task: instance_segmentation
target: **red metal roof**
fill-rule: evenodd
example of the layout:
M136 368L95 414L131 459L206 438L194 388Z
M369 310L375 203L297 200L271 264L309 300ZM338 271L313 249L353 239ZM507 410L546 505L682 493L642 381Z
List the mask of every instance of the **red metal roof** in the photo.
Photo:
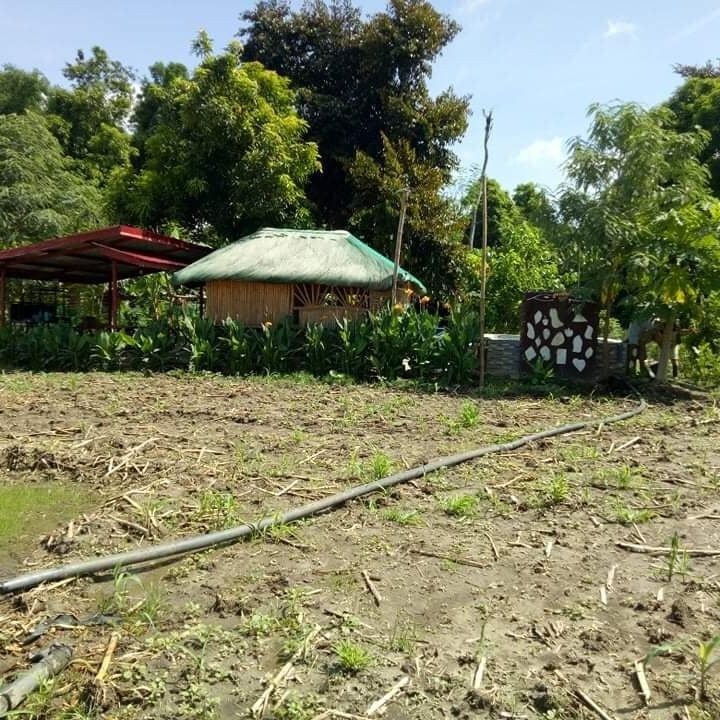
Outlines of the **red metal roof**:
M0 273L4 272L4 277L92 284L108 282L112 275L112 263L116 265L118 279L124 279L159 271L174 272L199 259L212 251L210 247L180 240L131 226L120 225L58 238L54 238L28 245L0 251Z

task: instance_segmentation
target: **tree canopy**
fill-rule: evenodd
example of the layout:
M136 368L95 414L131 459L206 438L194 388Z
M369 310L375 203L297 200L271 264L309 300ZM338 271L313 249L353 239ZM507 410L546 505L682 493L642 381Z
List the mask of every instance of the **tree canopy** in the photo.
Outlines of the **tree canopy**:
M572 142L566 170L575 187L568 192L577 209L576 230L585 264L583 282L599 299L606 315L605 337L608 333L610 315L621 292L647 317L660 316L670 328L682 313L689 313L697 308L700 296L713 290L720 281L720 246L717 233L717 215L708 187L708 172L698 158L709 138L703 130L681 133L674 129L675 118L667 108L644 109L632 103L590 107L591 125L587 139L575 138ZM672 335L662 347L660 378L665 371Z
M457 161L450 147L466 130L469 99L456 96L451 88L432 98L427 86L433 62L459 30L459 26L424 0L391 0L387 10L367 19L347 0L314 0L293 11L286 0L263 0L241 16L245 24L240 31L244 44L244 59L255 60L289 78L298 92L300 114L308 122L309 138L318 143L323 171L313 174L307 192L319 220L331 227L346 227L357 213L356 179L364 177L363 198L379 205L389 202L378 188L373 199L369 199L366 168L369 160L381 165L387 160L389 147L400 153L412 152L413 162L438 172L443 182L448 182Z
M262 225L301 225L306 222L304 182L317 165L317 147L303 139L306 126L294 109L295 96L286 79L254 62L241 62L239 45L234 45L218 56L205 47L200 64L189 79L180 67L159 71L161 84L149 83L145 85L140 108L146 109L154 102L157 112L144 118L144 162L138 174L129 170L119 179L114 191L115 205L121 216L150 226L176 220L191 233L216 243L232 240Z
M0 115L0 247L9 247L26 242L63 234L102 224L104 220L101 192L78 172L73 162L64 155L58 141L48 129L42 117L32 112L21 114Z

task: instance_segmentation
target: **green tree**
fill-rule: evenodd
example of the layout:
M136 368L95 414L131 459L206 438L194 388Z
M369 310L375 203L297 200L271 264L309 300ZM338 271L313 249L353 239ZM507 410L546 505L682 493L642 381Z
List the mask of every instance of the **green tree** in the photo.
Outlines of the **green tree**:
M671 351L673 325L682 314L698 308L699 297L712 291L720 280L716 212L713 208L707 182L707 171L697 159L707 141L707 133L697 130L680 134L674 129L675 117L667 108L644 109L635 104L619 104L605 107L595 105L590 108L591 126L587 139L575 138L571 143L567 172L574 185L570 200L577 209L577 232L586 265L586 279L589 290L599 299L605 318L603 334L607 341L612 310L621 292L627 293L638 310L649 316L658 316L665 321L667 330L662 342L658 380L664 380Z
M19 114L29 110L42 112L45 108L50 88L50 82L38 70L26 71L6 63L0 72L0 115L10 114L14 113Z
M53 88L49 96L47 107L49 125L59 140L66 154L82 161L89 174L101 182L108 180L115 169L129 165L132 150L130 136L126 129L132 109L134 72L117 61L110 59L106 51L96 45L88 58L80 49L74 62L66 64L63 74L70 83L70 88Z
M264 0L243 15L244 58L257 61L289 78L298 90L299 110L309 126L309 138L318 143L323 170L313 175L307 192L320 220L332 227L347 227L351 217L357 214L355 181L363 177L362 195L369 200L367 158L382 166L389 145L399 149L405 142L414 154L414 161L439 171L447 183L457 161L451 147L463 134L467 126L468 101L447 90L432 98L426 86L434 61L459 30L457 24L437 11L426 0L391 0L386 11L366 19L348 0L311 0L294 12L287 0ZM379 187L372 202L385 203L383 192ZM358 153L360 168L353 167Z
M711 176L711 187L714 195L720 199L720 77L716 74L706 74L702 73L688 76L684 83L674 92L667 104L676 117L676 128L683 132L691 132L698 126L709 132L709 141L699 153L699 158L709 169Z
M182 72L174 72L164 85L154 85L153 96L162 111L150 121L144 148L146 158L139 173L128 170L113 187L113 203L120 218L155 226L171 221L179 222L188 232L219 244L268 224L301 224L306 222L304 183L317 166L317 150L315 145L304 140L306 125L294 109L295 96L287 80L253 62L241 63L239 44L233 44L222 55L211 54L204 43L201 63L188 80Z
M10 247L27 242L98 226L104 223L101 193L75 170L73 162L64 155L58 141L49 131L42 117L31 112L20 115L15 114L0 116L0 247Z
M532 290L551 290L563 287L559 269L557 252L540 228L527 219L520 208L496 180L488 178L488 266L487 305L486 314L488 328L500 331L517 331L519 327L519 309L524 292ZM469 227L479 188L476 181L470 187L461 201L465 228ZM481 262L479 251L472 252L476 272L470 275L469 292L479 294Z
M188 80L189 76L188 70L185 64L173 62L168 63L156 62L149 69L149 76L142 80L139 96L132 115L133 135L133 143L137 150L135 165L140 168L145 160L145 144L163 118L163 114L166 109L165 102L168 95L167 90L175 79Z
M451 202L443 195L444 177L442 170L418 161L416 153L407 140L393 144L387 137L383 137L384 149L381 159L377 161L367 154L359 152L352 164L350 170L353 185L356 189L349 224L357 234L386 255L393 257L401 197L404 189L409 191L402 255L402 265L421 278L432 294L446 300L464 284L466 268L463 249L459 247L458 240L461 236L463 219Z

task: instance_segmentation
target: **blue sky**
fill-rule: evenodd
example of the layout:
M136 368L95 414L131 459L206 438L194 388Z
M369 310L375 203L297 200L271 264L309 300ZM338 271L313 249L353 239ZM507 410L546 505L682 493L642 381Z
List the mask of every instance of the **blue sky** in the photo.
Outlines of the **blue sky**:
M528 179L553 188L562 179L561 164L567 139L587 131L586 107L594 101L632 100L651 105L665 99L680 82L672 70L673 63L701 64L720 55L720 0L691 0L443 0L434 5L460 22L462 31L436 65L430 87L436 92L451 84L459 93L472 95L470 129L457 151L466 171L482 159L483 107L494 111L495 125L491 141L489 173L509 189ZM188 0L128 0L110 3L99 0L0 0L0 62L42 70L53 82L60 82L62 65L73 58L77 49L100 44L114 57L142 72L155 60L193 62L189 52L190 42L200 28L205 28L221 48L237 31L239 14L252 4ZM384 2L369 0L361 5L369 14L383 8Z

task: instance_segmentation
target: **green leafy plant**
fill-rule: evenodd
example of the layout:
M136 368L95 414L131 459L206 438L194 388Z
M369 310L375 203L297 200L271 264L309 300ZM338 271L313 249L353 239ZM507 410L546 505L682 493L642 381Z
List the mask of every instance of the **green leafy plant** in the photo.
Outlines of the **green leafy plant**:
M544 484L541 494L544 506L554 506L563 503L568 499L570 490L568 479L564 474L560 473L554 475L548 480Z
M720 657L716 656L715 650L720 644L720 635L716 635L706 642L700 642L697 651L697 658L700 677L698 692L698 698L701 702L707 699L707 677L710 670L720 661Z
M403 526L419 525L422 521L422 518L420 514L417 510L402 510L398 508L389 508L383 512L383 518Z
M335 653L340 671L347 674L355 674L369 667L372 663L373 659L371 654L364 648L360 645L348 639L337 642L333 647L333 652Z
M444 512L449 516L468 519L473 517L477 514L478 502L477 497L470 495L461 495L457 496L453 496L445 500L442 505Z
M682 578L686 575L688 566L688 552L682 549L679 534L675 531L670 543L670 549L666 558L667 578L670 583L675 573L680 574Z
M459 432L464 429L470 429L476 426L480 421L480 411L478 405L471 401L464 401L456 418L451 418L446 421L448 432L454 434Z

